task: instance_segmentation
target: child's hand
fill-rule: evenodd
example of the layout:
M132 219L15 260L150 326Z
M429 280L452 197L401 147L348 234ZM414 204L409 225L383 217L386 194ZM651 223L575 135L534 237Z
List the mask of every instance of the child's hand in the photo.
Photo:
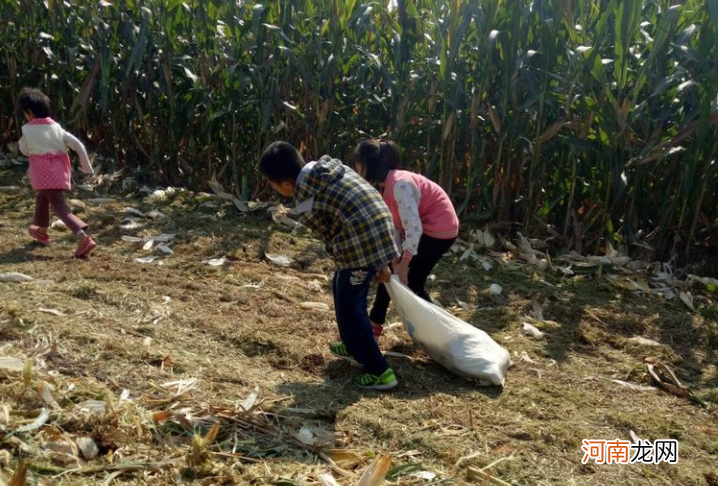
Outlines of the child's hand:
M83 169L81 172L80 181L82 181L82 183L87 183L91 181L95 173L94 171L90 172L85 172Z
M395 276L396 274L403 285L408 285L408 280L409 260L402 259L398 264L394 265L393 269Z
M376 283L389 283L391 276L391 271L387 265L381 267L377 273L373 280Z

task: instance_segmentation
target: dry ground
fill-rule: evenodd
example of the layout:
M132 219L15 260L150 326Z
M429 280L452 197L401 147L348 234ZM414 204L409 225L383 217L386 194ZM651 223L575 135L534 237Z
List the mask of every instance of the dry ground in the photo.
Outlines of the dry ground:
M162 203L150 204L137 195L123 196L74 191L75 198L111 197L112 203L88 205L81 215L91 223L100 245L88 260L72 259L73 237L56 231L50 249L29 242L25 232L32 213L31 193L25 189L0 195L0 273L18 271L50 283L0 283L0 356L35 357L32 376L0 375L0 401L11 408L10 424L0 425L0 463L8 478L22 457L29 463L28 484L317 484L317 474L332 471L311 447L302 447L293 435L304 425L333 433L346 455L338 464L360 473L377 453L390 453L394 466L420 464L391 471L394 484L456 484L467 480L466 467L480 468L502 459L486 472L512 485L718 485L717 309L704 307L692 314L678 301L668 303L634 296L591 274L567 279L499 268L488 273L446 257L437 269L432 294L463 319L489 332L514 357L505 388L480 388L432 363L399 328L382 338L382 346L414 358L390 357L401 384L395 391L383 394L358 390L349 383L357 369L331 357L326 344L337 337L332 311L302 309L302 301L332 303L328 281L332 267L318 242L281 230L262 212L241 216L230 207L222 218L191 193L181 193ZM581 439L630 439L631 430L643 439L678 439L680 446L677 465L582 465ZM675 368L679 377L712 406L708 409L654 389L633 390L614 383L615 379L650 387L641 360L653 355ZM174 255L145 265L134 260L145 253L138 245L121 241L121 235L153 235L177 232ZM99 447L99 457L90 461L59 459L42 444L80 435L92 437ZM530 310L532 299L542 302L546 317L558 323L543 340L532 339L521 332L521 317ZM165 212L167 220L146 220L144 226L128 232L118 227L124 206ZM31 423L42 406L54 410L42 429L13 434L12 420ZM76 411L75 405L89 399L106 401L106 415L89 417ZM161 384L196 377L196 388L176 397ZM288 254L297 260L288 270L267 262L265 252ZM492 282L502 285L508 304L497 303L483 292ZM219 416L221 427L213 445L202 445L200 439ZM0 172L0 185L23 185L18 171ZM259 386L259 403L247 414L239 405ZM636 335L660 341L663 347L645 347L627 340ZM203 259L226 256L230 263L218 268L201 263ZM39 391L49 384L56 407L42 401ZM459 310L456 299L478 306L474 311ZM133 469L111 468L130 462L146 464ZM544 277L561 286L557 289L539 283ZM434 479L422 479L416 471L435 473ZM59 310L64 316L50 315L39 308ZM333 472L342 484L355 482Z

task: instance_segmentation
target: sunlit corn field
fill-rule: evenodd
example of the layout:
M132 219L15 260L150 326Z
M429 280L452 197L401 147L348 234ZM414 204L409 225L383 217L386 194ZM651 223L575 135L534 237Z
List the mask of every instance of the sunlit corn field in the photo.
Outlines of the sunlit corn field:
M555 248L599 253L607 241L628 251L663 259L697 256L718 243L718 136L718 1L700 0L398 0L366 3L354 0L209 1L205 0L118 0L114 1L0 0L0 128L4 152L19 135L20 117L14 103L21 86L39 86L52 97L56 118L105 158L102 170L170 184L203 187L212 176L245 198L256 197L264 187L256 172L257 159L266 143L281 138L299 145L309 159L328 153L346 160L358 139L383 134L402 145L405 166L431 176L450 191L464 222L478 224L503 222L505 229L549 237Z

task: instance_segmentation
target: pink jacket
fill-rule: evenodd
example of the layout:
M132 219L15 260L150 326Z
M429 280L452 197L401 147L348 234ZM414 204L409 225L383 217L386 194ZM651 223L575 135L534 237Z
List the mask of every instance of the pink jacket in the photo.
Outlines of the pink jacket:
M395 225L402 235L404 234L397 203L394 196L394 185L400 181L407 181L418 188L419 212L423 233L431 237L439 239L448 239L458 237L459 221L451 201L446 193L439 185L422 175L407 171L399 170L393 170L388 173L383 192L383 197L393 216Z

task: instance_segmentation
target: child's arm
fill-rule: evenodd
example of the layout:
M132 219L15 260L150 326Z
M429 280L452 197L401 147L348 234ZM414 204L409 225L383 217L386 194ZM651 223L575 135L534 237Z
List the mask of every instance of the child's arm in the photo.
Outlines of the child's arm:
M397 203L400 217L404 232L404 240L402 243L402 260L409 260L418 253L418 248L423 229L419 212L419 204L415 190L415 186L409 182L405 181L398 181L394 187L394 196Z
M400 217L404 232L404 240L401 247L402 255L399 261L394 264L393 270L403 284L408 285L408 276L409 264L413 256L417 255L420 239L423 231L419 211L418 190L414 185L407 181L399 181L394 187L394 196L397 203Z
M79 157L81 166L83 173L88 174L93 174L94 171L89 161L88 155L84 145L81 141L66 131L63 138L65 145L77 153Z
M29 149L28 145L27 140L24 135L19 139L18 146L21 153L26 156L29 156Z

